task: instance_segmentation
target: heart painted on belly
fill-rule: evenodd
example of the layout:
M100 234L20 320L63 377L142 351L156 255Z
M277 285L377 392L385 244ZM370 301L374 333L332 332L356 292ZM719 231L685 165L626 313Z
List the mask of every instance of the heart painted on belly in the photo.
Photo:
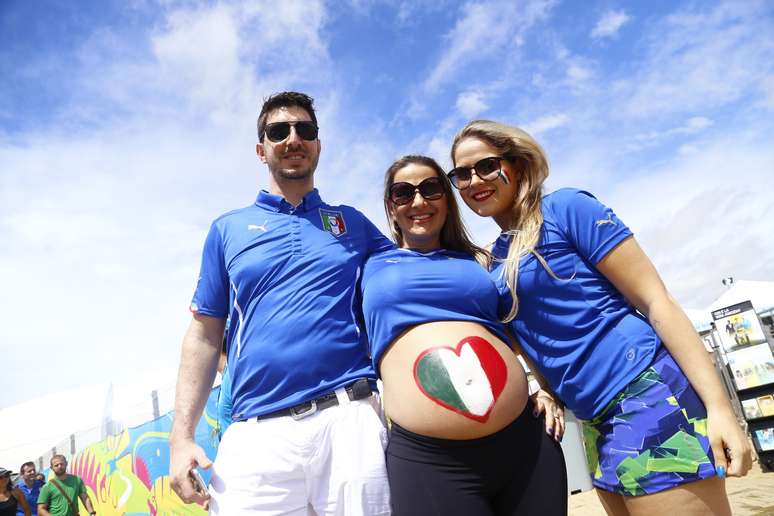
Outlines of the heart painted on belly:
M483 423L487 421L491 411L504 388L507 378L507 368L503 359L491 343L480 337L473 336L462 339L455 347L440 346L427 349L418 356L414 364L414 378L421 391L429 398L440 405L473 420Z

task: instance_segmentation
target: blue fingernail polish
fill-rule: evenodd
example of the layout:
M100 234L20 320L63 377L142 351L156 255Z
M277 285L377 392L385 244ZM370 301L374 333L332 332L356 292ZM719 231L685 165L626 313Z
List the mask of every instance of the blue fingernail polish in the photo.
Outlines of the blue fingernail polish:
M726 474L726 471L724 466L717 466L716 469L717 476L720 478L724 478Z

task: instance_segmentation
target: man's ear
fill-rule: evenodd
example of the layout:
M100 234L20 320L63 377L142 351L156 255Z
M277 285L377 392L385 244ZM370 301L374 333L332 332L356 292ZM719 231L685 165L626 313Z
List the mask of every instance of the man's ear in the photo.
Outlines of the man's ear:
M264 163L266 163L265 148L264 150L263 144L259 142L259 143L256 144L256 152L260 160Z

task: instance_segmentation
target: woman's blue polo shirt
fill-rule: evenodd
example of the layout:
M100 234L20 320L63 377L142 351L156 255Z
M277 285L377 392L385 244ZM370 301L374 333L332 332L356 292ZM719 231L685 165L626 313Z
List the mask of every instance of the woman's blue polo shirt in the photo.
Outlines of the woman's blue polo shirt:
M535 363L552 388L578 417L588 419L603 408L610 400L651 363L660 340L648 322L596 268L596 264L632 233L612 211L587 192L566 188L545 196L542 201L543 224L536 250L546 261L557 278L552 277L531 253L520 260L517 288L519 307L518 315L510 324L524 351ZM503 278L503 264L495 262L492 273L501 294L502 310L509 309L512 298ZM503 233L494 245L493 254L498 260L506 257L511 237Z

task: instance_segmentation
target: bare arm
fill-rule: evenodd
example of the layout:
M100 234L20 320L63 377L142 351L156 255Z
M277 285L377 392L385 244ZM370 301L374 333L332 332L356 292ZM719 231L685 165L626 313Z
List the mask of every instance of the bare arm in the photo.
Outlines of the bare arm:
M38 516L51 516L47 509L47 506L44 504L37 504L38 510Z
M225 324L224 319L195 314L183 339L180 364L176 389L174 422L170 434L170 474L172 487L185 503L196 502L202 504L210 497L205 493L201 493L194 490L189 478L189 471L198 466L209 469L211 463L203 451L195 442L195 428L200 418L215 377Z
M646 316L670 353L685 374L707 409L709 437L719 474L721 467L733 476L745 475L751 466L751 451L745 436L737 422L727 396L703 344L687 316L668 292L655 268L633 237L629 237L608 254L597 266L598 270L619 290L630 303Z
M12 492L13 495L16 499L18 503L21 507L23 511L25 516L31 516L31 510L27 501L24 495L18 488L14 488Z
M545 413L545 427L546 433L558 442L562 440L565 430L564 409L558 396L552 391L545 378L526 353L524 353L520 345L513 335L509 331L510 343L515 354L521 357L524 361L537 382L538 382L540 389L531 395L535 406L533 415L538 418L541 413Z
M88 495L84 490L79 496L84 506L89 514L97 513L96 512Z

